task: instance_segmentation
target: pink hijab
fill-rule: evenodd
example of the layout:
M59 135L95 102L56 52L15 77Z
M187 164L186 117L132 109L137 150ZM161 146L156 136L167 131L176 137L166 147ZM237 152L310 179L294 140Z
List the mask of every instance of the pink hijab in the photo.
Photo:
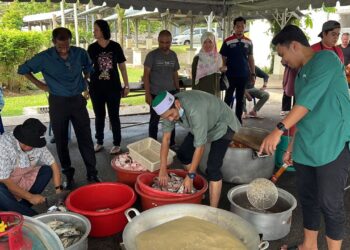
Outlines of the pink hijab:
M198 84L199 80L200 79L208 75L219 72L220 67L222 67L222 59L221 55L217 51L215 35L211 32L206 32L201 36L201 41L202 47L198 55L199 58L197 68L195 82L195 84ZM211 52L205 52L203 47L204 43L207 39L209 39L213 42L214 46Z

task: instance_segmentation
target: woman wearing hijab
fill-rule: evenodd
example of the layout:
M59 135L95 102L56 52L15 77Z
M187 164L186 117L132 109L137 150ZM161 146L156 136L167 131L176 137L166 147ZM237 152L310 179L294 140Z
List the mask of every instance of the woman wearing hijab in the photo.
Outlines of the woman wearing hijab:
M110 151L111 154L116 154L120 152L121 134L121 128L119 114L119 110L121 97L127 96L129 92L129 86L124 54L120 44L109 39L111 38L110 28L108 24L105 20L96 20L94 24L94 36L97 41L90 45L88 49L88 52L94 65L94 71L91 75L91 82L89 88L91 98L95 115L96 136L97 142L94 148L95 152L99 152L103 149L104 129L106 112L105 107L107 104L107 108L112 129L113 137L113 146ZM124 83L124 88L122 87L118 70L119 67Z
M210 32L205 32L201 38L201 42L202 46L200 52L194 57L192 65L192 89L201 90L212 94L220 98L220 80L221 72L226 71L227 67L223 67L222 58L220 54L217 51L215 35Z

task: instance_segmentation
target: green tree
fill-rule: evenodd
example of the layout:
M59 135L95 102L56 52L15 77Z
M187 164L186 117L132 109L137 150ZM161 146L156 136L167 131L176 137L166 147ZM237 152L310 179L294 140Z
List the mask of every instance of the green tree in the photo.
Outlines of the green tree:
M21 3L16 1L16 2L9 3L4 5L0 5L0 13L2 13L0 24L2 28L15 29L20 29L23 25L23 16L30 15L40 13L50 12L52 11L59 10L60 6L58 3L53 3L47 2L41 3L37 3L32 0L31 2Z
M18 65L24 62L24 61L40 51L45 43L45 37L42 33L36 32L23 32L16 30L4 29L0 29L0 77L1 81L9 90L14 91L14 90L19 91L25 86L26 81L21 77L17 75L17 69Z

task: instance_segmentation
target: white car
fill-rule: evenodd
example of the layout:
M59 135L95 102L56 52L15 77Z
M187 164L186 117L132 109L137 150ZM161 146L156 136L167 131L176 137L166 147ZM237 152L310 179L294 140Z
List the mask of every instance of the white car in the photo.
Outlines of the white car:
M172 44L181 45L188 45L191 43L190 38L190 29L186 29L181 35L174 36L172 40ZM207 28L194 28L193 33L193 39L194 44L200 44L201 35L207 31ZM216 34L214 30L212 31L215 35Z

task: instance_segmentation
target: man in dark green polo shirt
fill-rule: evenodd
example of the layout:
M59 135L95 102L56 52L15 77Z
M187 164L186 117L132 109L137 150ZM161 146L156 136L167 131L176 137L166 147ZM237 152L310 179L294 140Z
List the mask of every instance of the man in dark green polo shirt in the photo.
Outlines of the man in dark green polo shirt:
M192 188L197 168L200 162L206 144L211 142L211 147L208 159L206 171L209 179L210 205L217 208L220 198L222 183L222 175L220 169L222 165L225 154L234 134L240 127L240 123L230 108L225 103L215 96L202 91L192 90L173 95L165 91L158 94L152 103L152 107L159 116L163 117L163 136L161 150L161 156L159 177L161 185L166 185L168 180L167 171L167 158L171 133L176 123L190 131L184 140L177 153L178 159L186 166L188 173L183 184L186 192L189 192Z
M264 140L260 150L269 153L274 152L283 132L296 124L297 131L283 158L285 163L293 164L296 169L298 195L303 210L304 242L297 249L317 249L317 237L320 226L321 213L325 217L326 237L328 249L336 250L341 249L342 240L345 235L345 228L346 218L344 208L344 189L347 182L350 165L350 153L349 149L350 133L350 100L343 65L335 53L328 51L313 52L304 33L297 26L289 25L276 35L272 41L278 53L282 58L283 63L294 69L300 68L295 80L295 90L296 104L288 115ZM287 249L286 245L280 249Z

